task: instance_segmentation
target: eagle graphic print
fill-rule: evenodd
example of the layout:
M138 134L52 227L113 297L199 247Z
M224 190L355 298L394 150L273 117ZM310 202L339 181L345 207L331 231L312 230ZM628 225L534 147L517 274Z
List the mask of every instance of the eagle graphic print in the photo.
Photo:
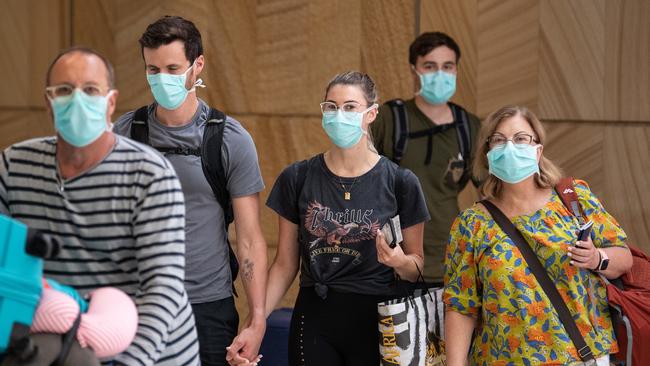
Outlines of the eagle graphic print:
M338 247L342 244L356 244L365 240L374 240L377 232L380 226L377 220L372 221L371 217L373 213L373 209L346 209L342 211L334 211L316 201L311 201L308 206L305 219L305 229L314 239L309 241L309 250L325 245Z

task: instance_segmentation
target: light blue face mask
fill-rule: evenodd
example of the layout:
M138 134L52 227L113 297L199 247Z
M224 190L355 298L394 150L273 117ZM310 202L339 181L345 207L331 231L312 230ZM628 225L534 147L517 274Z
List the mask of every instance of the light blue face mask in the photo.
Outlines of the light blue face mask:
M76 88L71 95L58 97L50 99L55 121L55 128L58 133L65 141L74 146L79 147L87 146L101 136L103 132L108 129L108 125L106 116L108 99L112 92L111 90L106 96L90 96Z
M192 64L183 74L175 75L160 72L156 74L147 74L147 80L150 86L153 95L157 103L164 108L168 110L174 110L180 107L187 97L188 93L194 92L196 86L202 86L202 80L198 79L192 88L189 91L185 86L187 77L187 73L193 68L194 64Z
M360 141L363 134L368 134L362 128L363 115L367 112L377 107L377 104L374 104L362 112L357 112L343 111L339 109L335 112L327 112L323 114L322 125L327 135L335 145L341 148L349 148L355 145Z
M456 75L442 71L438 71L436 72L423 74L419 74L421 89L417 94L421 95L429 104L442 104L447 102L454 94L456 90Z
M537 159L537 150L540 145L519 144L515 145L510 140L505 144L492 148L487 154L490 173L505 182L513 184L522 181L536 173L539 173L539 165Z

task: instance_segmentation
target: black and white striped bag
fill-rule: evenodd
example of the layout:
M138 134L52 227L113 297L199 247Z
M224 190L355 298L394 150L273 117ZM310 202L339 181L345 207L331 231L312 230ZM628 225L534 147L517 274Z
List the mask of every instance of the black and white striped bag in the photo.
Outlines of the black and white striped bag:
M409 296L390 300L378 304L378 324L381 335L379 343L381 358L380 366L431 366L446 365L446 361L444 341L444 308L442 300L442 288L430 288L428 289L417 289Z

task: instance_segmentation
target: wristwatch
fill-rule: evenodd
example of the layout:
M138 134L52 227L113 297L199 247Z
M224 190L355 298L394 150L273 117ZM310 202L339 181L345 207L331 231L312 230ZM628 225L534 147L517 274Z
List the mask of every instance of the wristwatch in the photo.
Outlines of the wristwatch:
M603 271L607 269L610 261L605 251L601 249L597 249L599 253L599 263L594 271L598 272Z

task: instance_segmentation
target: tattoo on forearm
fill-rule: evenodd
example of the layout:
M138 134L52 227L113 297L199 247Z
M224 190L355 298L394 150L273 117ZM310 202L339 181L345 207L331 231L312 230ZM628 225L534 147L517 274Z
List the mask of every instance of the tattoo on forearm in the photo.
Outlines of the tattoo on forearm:
M242 279L245 281L250 281L253 279L253 275L254 271L253 272L254 267L254 263L249 259L244 259L243 263L242 264Z

